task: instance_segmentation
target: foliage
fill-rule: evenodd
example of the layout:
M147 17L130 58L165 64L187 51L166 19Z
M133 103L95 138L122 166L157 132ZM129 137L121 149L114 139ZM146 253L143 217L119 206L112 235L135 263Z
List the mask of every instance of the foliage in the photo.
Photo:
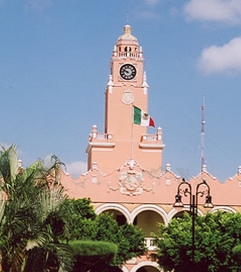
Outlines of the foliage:
M0 193L1 197L0 202L0 229L1 235L0 240L3 270L11 272L28 271L44 271L39 267L47 268L49 263L50 258L55 261L55 268L61 266L68 272L71 266L71 252L69 246L61 243L59 239L61 235L65 235L66 228L65 215L60 208L66 200L62 186L58 183L58 173L61 163L54 155L49 162L40 160L29 167L25 170L18 168L17 159L17 150L14 145L0 151ZM34 262L35 268L32 267Z
M241 244L239 244L235 246L232 250L233 256L234 254L234 259L236 260L240 267L241 265Z
M74 254L82 256L100 256L111 255L111 258L113 258L115 253L117 252L117 247L115 244L107 242L99 241L78 240L76 241L70 241L70 245L74 252Z
M114 258L117 252L117 247L115 244L107 242L99 241L90 241L84 240L86 241L72 241L70 242L70 246L72 247L74 254L76 260L73 272L87 271L94 267L95 266L99 268L102 267L108 266Z
M24 169L18 167L17 158L17 150L15 145L1 151L0 152L0 248L2 256L2 262L3 270L10 272L30 271L41 272L46 271L57 272L60 267L65 271L71 271L73 260L73 249L75 249L75 257L79 258L78 261L82 260L82 265L90 261L92 265L98 263L97 267L103 271L116 271L111 268L106 269L109 263L114 267L122 264L133 257L143 255L144 251L144 235L138 228L132 225L126 224L119 226L112 216L106 214L96 215L89 199L69 200L64 193L64 190L58 179L61 163L55 155L48 161L39 160L29 167ZM76 245L72 240L81 240L77 244L85 248L87 256L85 256L84 262L79 251L76 254ZM93 246L98 244L99 252L97 255L97 245L94 251ZM109 249L104 242L108 242L111 246ZM116 258L113 258L116 251ZM92 250L86 250L92 247Z
M125 262L133 257L135 257L143 255L145 249L144 244L144 235L142 231L135 226L126 223L120 227L111 215L105 214L95 215L89 199L83 199L81 200L74 200L68 201L68 206L70 226L71 240L82 240L103 241L113 243L118 246L118 249L116 257L112 262L112 265L121 265ZM75 210L77 206L78 210Z
M91 203L90 199L85 198L81 199L67 199L61 207L62 211L67 214L68 214L68 219L69 233L62 238L68 240L66 241L79 239L79 235L80 229L83 224L85 224L85 221L89 219L94 220L97 216L92 206L91 207Z
M237 213L235 214L218 212L210 215L210 213L202 217L197 215L195 222L195 245L194 268L196 272L208 271L212 272L221 271L238 271L234 268L239 266L234 258L234 254L232 250L235 246L240 244L241 236L241 214ZM156 241L159 249L157 256L159 265L164 268L164 271L171 271L182 272L190 271L192 247L192 237L191 233L192 225L192 217L186 213L183 218L176 218L171 221L167 227L161 224L160 223L159 236Z

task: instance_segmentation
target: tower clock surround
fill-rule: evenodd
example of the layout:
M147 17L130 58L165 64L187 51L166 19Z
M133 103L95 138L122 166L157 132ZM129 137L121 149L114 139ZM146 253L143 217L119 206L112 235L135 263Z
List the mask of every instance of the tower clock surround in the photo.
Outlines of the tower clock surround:
M134 65L128 63L123 65L120 68L120 75L122 79L127 80L131 80L135 78L137 73L137 71Z

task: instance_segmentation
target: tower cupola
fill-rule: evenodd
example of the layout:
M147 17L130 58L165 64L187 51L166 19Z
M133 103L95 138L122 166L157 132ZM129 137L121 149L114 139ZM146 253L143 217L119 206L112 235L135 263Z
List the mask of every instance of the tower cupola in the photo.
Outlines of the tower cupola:
M125 25L124 28L124 34L119 37L118 40L119 41L125 40L128 41L126 40L132 41L136 41L137 43L137 38L131 34L131 26L129 25Z
M124 33L120 36L119 37L116 43L114 50L114 56L125 57L142 57L142 50L139 46L137 38L131 34L131 26L129 25L125 25L124 28Z

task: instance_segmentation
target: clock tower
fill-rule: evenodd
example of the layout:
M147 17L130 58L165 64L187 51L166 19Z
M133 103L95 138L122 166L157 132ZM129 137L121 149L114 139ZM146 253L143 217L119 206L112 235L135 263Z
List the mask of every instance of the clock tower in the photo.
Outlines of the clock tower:
M157 128L154 134L148 134L146 126L137 125L133 123L133 109L134 105L143 111L148 113L148 88L149 88L144 70L144 61L142 49L139 45L137 38L131 34L131 25L125 25L123 34L118 38L112 54L110 65L110 73L105 92L105 132L101 134L96 126L92 126L92 131L89 137L89 141L87 149L88 157L88 169L92 169L93 165L97 165L100 170L105 173L109 173L119 168L127 162L140 165L144 169L160 171L162 164L162 151L164 147L162 140L162 135L161 128Z

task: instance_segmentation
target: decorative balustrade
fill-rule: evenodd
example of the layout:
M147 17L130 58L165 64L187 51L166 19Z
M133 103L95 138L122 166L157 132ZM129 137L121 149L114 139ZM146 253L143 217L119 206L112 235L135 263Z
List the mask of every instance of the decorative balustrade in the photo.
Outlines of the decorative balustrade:
M118 53L118 57L123 58L129 57L132 58L136 58L134 59L141 57L143 57L141 56L143 55L138 52L118 52L117 55Z
M112 139L113 135L109 133L94 132L89 135L89 139L90 141L95 140L108 140ZM147 135L142 135L141 140L141 142L154 142L161 141L161 135L153 134L145 134Z
M144 243L148 250L151 251L157 250L157 246L155 244L155 238L149 237L145 237L144 239Z
M103 133L98 132L90 134L89 139L89 141L97 140L100 141L106 141L112 139L112 134L107 133Z
M161 141L162 139L161 134L145 134L147 135L142 135L141 140L143 142L152 142Z
M109 133L105 133L99 132L96 125L94 125L90 134L89 135L89 141L107 141L112 140L113 136L113 134ZM144 143L157 144L162 144L162 133L161 128L158 128L156 134L146 134L142 135L141 139L141 143L146 144Z
M106 140L108 138L108 134L105 133L101 133L99 132L97 133L95 138L98 140Z
M114 57L117 57L121 59L129 58L134 59L136 60L140 58L141 60L143 57L143 56L142 52L118 52L114 51L113 54Z
M106 133L98 132L98 129L96 125L93 125L91 133L89 135L89 142L96 141L106 141L111 140L113 135L110 133Z

